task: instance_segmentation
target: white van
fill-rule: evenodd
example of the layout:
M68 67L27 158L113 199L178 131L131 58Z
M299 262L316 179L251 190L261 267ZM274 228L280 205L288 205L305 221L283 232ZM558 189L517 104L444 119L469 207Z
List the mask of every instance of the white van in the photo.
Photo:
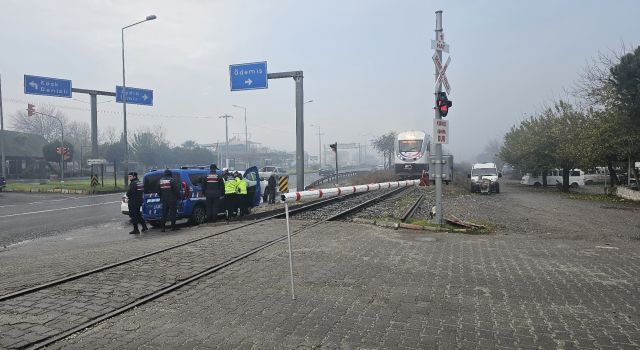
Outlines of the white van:
M468 175L470 182L470 192L485 193L500 193L500 185L498 181L499 177L503 176L498 171L495 163L475 163L472 167L471 171Z
M570 187L574 188L583 187L585 184L585 179L584 172L579 169L572 169L570 172L569 181ZM523 176L521 180L521 184L526 185L537 187L542 186L543 182L542 175L538 173L528 173ZM562 176L562 169L552 169L547 172L547 185L552 186L561 185L563 181Z
M604 182L607 177L609 173L607 168L605 167L596 167L596 168L589 170L586 171L584 175L585 184L588 185L595 183L599 183Z

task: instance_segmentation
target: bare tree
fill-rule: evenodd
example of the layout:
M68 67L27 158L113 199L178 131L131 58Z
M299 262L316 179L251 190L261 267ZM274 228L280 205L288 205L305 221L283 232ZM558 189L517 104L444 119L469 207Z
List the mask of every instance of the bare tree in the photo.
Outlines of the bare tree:
M77 146L83 145L87 145L87 144L91 138L90 132L90 128L89 123L83 122L72 121L65 125L65 139Z
M610 80L611 76L611 68L618 64L623 56L627 54L629 50L624 43L621 43L621 47L618 51L611 49L607 52L600 52L586 64L578 79L569 90L569 93L578 98L581 103L579 107L584 108L591 107L599 109L612 99L614 93L612 84Z
M102 128L99 135L99 141L100 143L109 144L120 142L122 132L118 132L112 127L105 127L107 128Z
M372 141L372 144L374 148L378 153L382 153L385 160L385 169L390 169L393 165L395 141L396 141L397 134L395 131L391 131L388 133L380 136Z
M14 115L12 125L13 129L17 131L22 132L40 135L50 142L59 139L61 134L60 123L56 119L40 114L36 114L32 116L28 116L26 111L19 110ZM65 115L53 107L46 106L38 107L38 112L54 116L60 119L63 124L67 124L67 119Z

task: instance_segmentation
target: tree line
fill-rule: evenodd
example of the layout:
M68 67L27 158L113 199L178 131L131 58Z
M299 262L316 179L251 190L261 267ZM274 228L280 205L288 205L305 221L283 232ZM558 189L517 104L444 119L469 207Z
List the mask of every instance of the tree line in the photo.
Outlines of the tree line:
M559 99L541 111L533 114L524 120L519 125L515 125L504 135L504 141L499 153L501 159L525 172L536 172L544 174L550 169L559 168L563 169L562 191L569 191L569 173L572 168L590 169L605 164L609 171L612 185L619 184L617 174L618 169L625 169L628 162L632 164L640 159L640 46L631 52L613 53L601 54L588 66L570 91L574 101L570 102L566 99ZM633 168L636 180L638 178L638 170ZM542 178L546 186L546 177Z
M130 162L138 162L142 169L180 166L181 165L208 165L216 159L216 154L210 149L202 146L193 140L188 140L177 146L172 146L166 137L161 127L137 130L132 133L129 140L129 154ZM18 111L12 117L12 127L16 131L40 135L48 142L43 147L42 152L50 172L59 172L60 156L57 150L60 146L61 124L56 119L38 114L29 117L25 111ZM91 157L91 140L89 124L84 122L71 121L60 111L50 106L43 106L38 109L44 114L56 116L61 122L64 129L64 145L68 153L64 158L66 163L85 163L79 167L86 169L86 160ZM121 133L116 133L114 129L105 129L99 136L99 158L105 159L111 163L121 164L124 158L124 141ZM49 174L33 174L43 176ZM56 164L57 169L50 163Z

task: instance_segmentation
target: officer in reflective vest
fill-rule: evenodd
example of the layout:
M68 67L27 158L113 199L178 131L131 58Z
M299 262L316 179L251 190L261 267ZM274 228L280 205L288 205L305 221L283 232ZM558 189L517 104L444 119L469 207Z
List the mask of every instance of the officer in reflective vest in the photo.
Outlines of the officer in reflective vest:
M238 209L237 200L237 184L232 174L229 174L224 183L225 195L224 201L225 207L226 212L227 210L227 221L231 215L232 216L236 215L237 207Z
M177 207L177 203L179 196L179 189L176 181L172 177L172 172L167 168L164 172L164 176L160 179L159 188L159 194L163 209L162 214L162 232L165 232L167 216L171 221L171 229L175 231L178 228L175 226Z
M133 234L139 234L138 224L141 224L142 232L148 231L148 229L144 220L141 213L140 208L143 202L143 185L139 180L136 172L130 172L128 175L130 181L129 188L127 192L128 204L129 215L131 219L134 229L134 230L128 233Z
M221 198L225 193L225 180L217 174L217 164L210 164L210 174L207 175L202 184L202 192L206 198L207 218L208 222L214 223L216 222Z
M237 186L238 190L237 191L239 195L238 198L238 205L240 209L240 215L244 215L248 214L248 199L247 182L242 177L239 172L237 172L235 181L237 182Z

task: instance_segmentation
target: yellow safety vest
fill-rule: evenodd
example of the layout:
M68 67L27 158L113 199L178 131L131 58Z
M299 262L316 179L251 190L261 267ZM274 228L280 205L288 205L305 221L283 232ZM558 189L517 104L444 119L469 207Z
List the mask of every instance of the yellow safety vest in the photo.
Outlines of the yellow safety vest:
M224 185L225 189L225 195L232 194L236 194L237 186L237 185L236 181L225 181Z
M239 194L244 195L248 194L247 193L247 185L246 181L236 178L237 185L239 190Z

